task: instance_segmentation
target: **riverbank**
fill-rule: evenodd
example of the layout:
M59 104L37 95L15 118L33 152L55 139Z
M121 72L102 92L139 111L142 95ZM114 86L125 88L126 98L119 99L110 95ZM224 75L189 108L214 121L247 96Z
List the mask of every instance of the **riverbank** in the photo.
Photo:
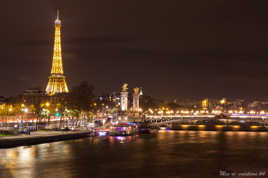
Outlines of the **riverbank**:
M25 135L23 134L15 136L1 136L0 139L0 149L3 148L8 148L20 146L25 146L38 144L52 142L64 140L75 139L87 137L91 136L89 131L37 131L35 132L31 132L31 135Z

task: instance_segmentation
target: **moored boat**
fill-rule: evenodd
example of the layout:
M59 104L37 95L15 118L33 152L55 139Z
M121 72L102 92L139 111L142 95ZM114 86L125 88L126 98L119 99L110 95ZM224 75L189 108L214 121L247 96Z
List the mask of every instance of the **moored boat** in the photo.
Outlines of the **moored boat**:
M110 127L110 135L113 136L126 136L133 135L135 134L137 129L135 128L137 128L136 124L130 123L120 123L118 124Z

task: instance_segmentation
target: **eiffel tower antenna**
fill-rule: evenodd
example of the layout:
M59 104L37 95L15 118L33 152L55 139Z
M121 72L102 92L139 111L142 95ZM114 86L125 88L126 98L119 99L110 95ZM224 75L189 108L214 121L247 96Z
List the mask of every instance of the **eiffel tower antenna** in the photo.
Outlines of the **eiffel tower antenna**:
M59 9L57 9L57 20L59 20Z

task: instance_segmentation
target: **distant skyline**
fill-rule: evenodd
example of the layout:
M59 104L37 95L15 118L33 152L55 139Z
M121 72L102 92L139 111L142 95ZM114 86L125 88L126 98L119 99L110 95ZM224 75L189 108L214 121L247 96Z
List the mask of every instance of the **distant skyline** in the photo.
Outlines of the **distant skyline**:
M246 0L224 1L205 0L201 1L181 1L173 0L159 2L151 0L141 1L115 1L79 0L75 1L51 0L38 1L30 0L28 1L2 1L0 9L0 18L2 25L0 29L1 40L0 67L0 95L7 96L22 94L23 90L32 87L39 87L45 89L51 69L54 27L54 22L56 15L56 8L60 9L62 24L62 46L64 69L69 87L79 84L82 81L86 81L95 86L97 93L119 91L123 83L128 83L130 88L143 87L145 94L171 99L193 97L203 98L207 97L252 98L268 99L268 17L267 8L268 2L262 2Z

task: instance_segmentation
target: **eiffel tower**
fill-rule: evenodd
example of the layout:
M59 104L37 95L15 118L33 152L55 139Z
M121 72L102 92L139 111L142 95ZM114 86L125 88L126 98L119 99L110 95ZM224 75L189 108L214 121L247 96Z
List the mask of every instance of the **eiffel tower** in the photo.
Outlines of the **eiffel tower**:
M55 21L55 33L54 46L53 57L51 73L49 77L49 80L46 89L46 94L50 96L60 93L68 93L69 91L66 82L63 70L62 58L61 49L61 22L59 18L59 12L57 9L57 17Z

